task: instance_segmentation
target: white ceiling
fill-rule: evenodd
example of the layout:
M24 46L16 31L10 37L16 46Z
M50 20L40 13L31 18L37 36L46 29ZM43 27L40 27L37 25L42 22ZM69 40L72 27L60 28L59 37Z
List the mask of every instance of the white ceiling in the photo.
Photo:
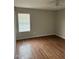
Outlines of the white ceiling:
M20 0L15 0L15 4L14 2L15 7L20 7L27 8L40 9L53 10L58 10L66 8L65 7L65 0ZM56 1L57 1L58 6L56 6Z

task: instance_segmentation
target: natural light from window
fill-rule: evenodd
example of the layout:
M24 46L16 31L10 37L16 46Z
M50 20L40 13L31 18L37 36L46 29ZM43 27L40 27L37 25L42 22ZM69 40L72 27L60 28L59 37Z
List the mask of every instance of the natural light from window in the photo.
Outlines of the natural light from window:
M30 14L24 13L18 13L18 22L19 32L26 32L30 31Z

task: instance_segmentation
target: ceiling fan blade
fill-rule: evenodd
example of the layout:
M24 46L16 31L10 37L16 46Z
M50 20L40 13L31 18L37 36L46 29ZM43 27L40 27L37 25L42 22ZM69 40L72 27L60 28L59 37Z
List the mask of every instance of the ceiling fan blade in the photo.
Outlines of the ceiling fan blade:
M59 0L56 0L56 6L60 5L59 4Z

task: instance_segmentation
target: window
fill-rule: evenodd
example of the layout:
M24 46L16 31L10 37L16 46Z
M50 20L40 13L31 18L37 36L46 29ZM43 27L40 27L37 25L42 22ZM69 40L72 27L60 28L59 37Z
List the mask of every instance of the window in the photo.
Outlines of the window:
M30 31L30 14L18 13L18 22L19 32L25 32Z

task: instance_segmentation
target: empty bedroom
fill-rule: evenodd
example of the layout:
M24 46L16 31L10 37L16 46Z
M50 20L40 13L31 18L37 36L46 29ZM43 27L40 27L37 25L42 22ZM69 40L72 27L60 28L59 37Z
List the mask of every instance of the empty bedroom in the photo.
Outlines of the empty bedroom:
M16 41L15 55L15 59L65 59L65 0L14 0L14 17L15 25Z

